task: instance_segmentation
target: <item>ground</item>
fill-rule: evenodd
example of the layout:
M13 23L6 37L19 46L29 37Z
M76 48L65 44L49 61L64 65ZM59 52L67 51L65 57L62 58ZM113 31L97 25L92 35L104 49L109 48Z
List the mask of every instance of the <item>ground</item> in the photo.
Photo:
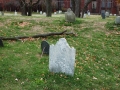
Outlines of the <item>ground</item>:
M73 32L77 35L68 35L52 36L44 38L39 38L35 39L31 38L24 40L23 39L16 41L3 41L5 47L1 48L0 46L0 89L3 90L119 90L120 86L120 49L120 32L119 25L114 25L115 16L111 16L103 20L100 15L92 15L85 18L76 18L76 22L72 23L65 22L63 14L58 15L54 15L51 17L47 18L44 16L36 14L30 17L24 16L19 16L21 15L16 16L13 14L9 14L0 17L0 36L4 37L25 36L29 36L37 34L53 32L60 32L66 30L69 32ZM56 73L49 72L49 56L45 55L41 55L41 49L40 45L42 40L45 40L51 44L55 44L59 39L65 37L70 46L76 48L75 69L74 75L73 77L60 73L56 74Z

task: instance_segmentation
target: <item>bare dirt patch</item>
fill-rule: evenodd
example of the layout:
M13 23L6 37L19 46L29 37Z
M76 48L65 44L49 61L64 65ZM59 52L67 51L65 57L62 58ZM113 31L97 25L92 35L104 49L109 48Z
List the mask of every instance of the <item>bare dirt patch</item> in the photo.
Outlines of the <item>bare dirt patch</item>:
M4 26L4 24L0 22L0 27Z
M32 23L26 22L18 22L18 24L20 27L24 27L31 24Z

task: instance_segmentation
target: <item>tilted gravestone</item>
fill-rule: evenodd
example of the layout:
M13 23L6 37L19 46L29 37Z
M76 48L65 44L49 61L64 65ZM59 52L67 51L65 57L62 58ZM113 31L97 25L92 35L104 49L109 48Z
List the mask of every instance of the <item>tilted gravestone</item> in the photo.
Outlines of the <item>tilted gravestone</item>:
M43 41L41 43L41 49L43 54L49 54L49 49L50 45L47 43L49 42Z
M4 47L2 40L0 38L0 47Z
M120 16L117 16L115 20L115 24L120 24Z
M69 7L66 13L65 11L65 21L70 22L74 22L75 20L75 15L71 9Z
M59 39L59 41L55 44L57 45L50 45L49 60L49 68L50 72L59 73L65 73L67 75L73 76L74 75L74 71L75 59L75 54L76 50L72 47L72 49L68 44L65 38L63 38Z

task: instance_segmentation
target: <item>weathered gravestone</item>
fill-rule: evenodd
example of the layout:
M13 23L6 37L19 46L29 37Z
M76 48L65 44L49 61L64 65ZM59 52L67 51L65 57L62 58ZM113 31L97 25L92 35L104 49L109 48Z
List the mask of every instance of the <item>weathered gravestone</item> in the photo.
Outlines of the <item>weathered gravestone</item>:
M49 42L43 41L41 43L41 49L43 54L49 54L49 49L50 45L47 43Z
M46 12L43 12L43 15L46 15Z
M42 14L42 11L40 11L40 14Z
M105 13L106 18L107 17L111 16L110 15L108 11L106 12Z
M75 20L75 15L71 9L69 8L68 8L66 13L65 11L65 21L70 22L74 22Z
M59 10L59 14L62 14L62 12L63 11Z
M17 12L15 10L15 15L17 15Z
M0 47L4 47L2 40L0 38Z
M65 73L67 75L73 76L74 75L74 71L75 59L75 54L76 50L72 47L72 49L68 44L65 38L63 38L59 39L59 41L55 44L57 45L50 45L49 58L49 68L50 72L59 73Z
M115 24L120 24L120 16L117 16L115 20Z
M55 16L57 13L58 12L54 12Z

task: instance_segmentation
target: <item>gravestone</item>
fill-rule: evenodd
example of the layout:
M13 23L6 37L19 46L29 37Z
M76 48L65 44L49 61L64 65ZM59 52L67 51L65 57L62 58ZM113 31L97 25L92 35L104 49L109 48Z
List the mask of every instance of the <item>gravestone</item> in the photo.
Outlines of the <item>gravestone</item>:
M120 24L120 16L117 16L115 19L115 24Z
M86 18L86 14L84 14L83 18Z
M37 14L39 11L40 10L37 10Z
M105 10L101 10L101 13L102 19L105 19Z
M70 22L74 22L75 20L75 15L71 9L69 8L68 8L66 13L65 11L65 21Z
M17 15L17 12L15 10L15 15Z
M1 15L4 16L4 12L2 10Z
M40 11L40 14L42 14L42 11Z
M112 16L112 13L109 15Z
M48 43L49 42L43 41L41 43L41 49L43 54L49 54L49 47L50 47Z
M90 15L90 11L88 9L87 13L89 17Z
M0 38L0 47L4 47L2 40Z
M55 16L57 13L58 12L54 12Z
M46 12L42 12L44 13L42 14L46 16Z
M2 15L1 11L0 10L0 15Z
M62 12L63 11L59 10L59 14L62 14Z
M109 12L105 12L105 16L108 17L110 16Z
M53 45L50 45L49 60L49 68L50 72L59 73L65 73L67 75L73 76L74 75L74 71L75 59L75 54L76 50L72 47L72 49L68 44L65 38L63 38L59 39L59 40L55 45L51 44Z

